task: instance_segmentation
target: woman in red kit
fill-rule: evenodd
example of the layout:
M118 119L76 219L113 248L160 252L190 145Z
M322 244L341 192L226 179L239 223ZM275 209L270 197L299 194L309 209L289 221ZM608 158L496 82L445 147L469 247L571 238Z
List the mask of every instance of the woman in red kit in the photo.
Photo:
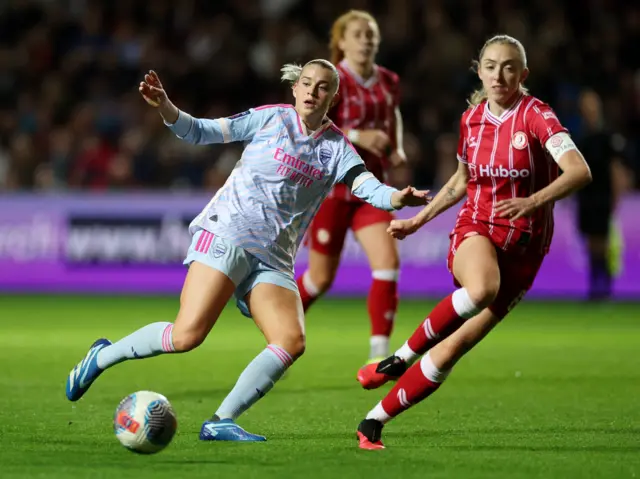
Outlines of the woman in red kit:
M399 79L396 74L374 63L380 40L379 28L374 18L368 12L353 10L342 15L334 22L331 32L331 62L337 66L340 76L340 89L337 102L329 113L334 123L345 132L365 162L368 169L381 181L385 181L385 172L388 167L403 164L406 160L402 145L402 122L399 110ZM337 186L324 202L315 217L308 233L307 240L309 247L309 269L300 276L297 281L305 312L321 294L330 288L338 268L347 230L351 229L368 257L373 279L368 298L368 309L371 325L370 349L369 360L377 362L390 354L388 344L398 303L397 288L399 261L396 241L385 232L393 218L391 213L376 209L352 195L348 189Z
M524 47L517 39L499 34L487 41L480 52L477 68L483 88L472 96L469 109L462 115L458 153L458 170L430 204L411 220L393 220L388 232L397 239L404 239L467 195L452 232L448 265L458 289L439 303L401 348L382 362L361 368L358 378L365 389L373 389L392 379L400 378L386 397L372 409L358 427L358 438L361 449L382 449L381 432L385 423L437 390L458 360L488 334L518 303L531 287L552 239L554 202L579 190L591 181L590 169L568 133L549 106L528 94L522 84L529 74Z

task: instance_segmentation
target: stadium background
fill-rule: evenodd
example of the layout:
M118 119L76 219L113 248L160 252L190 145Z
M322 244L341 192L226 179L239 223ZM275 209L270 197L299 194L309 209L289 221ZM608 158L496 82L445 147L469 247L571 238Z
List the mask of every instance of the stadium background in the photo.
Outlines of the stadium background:
M639 6L623 1L497 0L0 0L0 365L0 460L3 478L99 478L254 477L471 478L631 478L640 475L639 355L640 327L640 217L638 119L640 101ZM114 341L151 322L174 320L185 270L180 264L189 241L185 226L226 177L241 152L240 145L193 148L172 137L138 95L137 83L148 68L158 71L172 99L183 109L202 116L227 116L255 105L289 101L289 91L277 78L281 63L327 56L328 31L333 19L350 7L371 10L379 20L383 39L378 61L401 74L406 148L411 166L395 175L394 182L437 188L456 166L457 120L476 81L468 67L485 40L498 31L518 37L528 50L531 92L551 104L576 138L584 129L578 100L585 88L594 88L603 99L605 124L625 165L615 184L622 194L615 220L624 240L622 269L616 283L616 302L584 302L588 261L576 225L574 200L564 200L556 206L557 236L533 291L492 334L464 358L438 393L387 426L384 455L361 455L354 443L356 425L385 391L361 391L353 377L369 351L365 299L371 275L359 248L350 239L334 295L352 296L320 300L307 314L307 351L285 379L240 421L246 429L269 437L264 446L243 448L233 444L202 444L196 439L202 420L210 416L248 362L265 346L259 331L230 304L205 344L188 354L127 362L106 373L81 402L70 404L61 392L65 377L93 340L104 335ZM391 345L398 347L451 285L444 258L456 208L402 243L401 300ZM165 393L178 413L178 434L169 448L153 458L125 453L113 436L112 415L122 396L144 389ZM302 250L297 270L303 269L307 251Z

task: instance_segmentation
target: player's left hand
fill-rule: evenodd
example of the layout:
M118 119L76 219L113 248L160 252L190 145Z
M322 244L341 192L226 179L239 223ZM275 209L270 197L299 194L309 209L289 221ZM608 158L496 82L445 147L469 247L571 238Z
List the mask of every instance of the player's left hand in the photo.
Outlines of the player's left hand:
M395 219L391 221L390 225L387 230L387 233L391 235L394 239L402 240L406 238L406 236L410 235L416 232L420 227L418 223L414 217L409 219Z
M422 206L427 204L432 198L428 196L429 190L418 190L413 187L409 186L401 190L393 193L391 197L391 204L396 210L407 206Z
M529 217L538 207L534 199L530 197L524 198L513 198L496 202L496 212L500 217L507 218L514 221L522 217Z
M389 156L389 160L393 168L394 167L399 167L406 164L407 162L407 158L406 153L402 150L394 150Z

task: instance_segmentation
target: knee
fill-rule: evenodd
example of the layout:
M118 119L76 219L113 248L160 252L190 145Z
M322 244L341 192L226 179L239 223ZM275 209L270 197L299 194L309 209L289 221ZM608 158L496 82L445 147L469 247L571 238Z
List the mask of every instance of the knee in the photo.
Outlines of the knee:
M306 338L304 334L300 332L296 333L292 333L286 334L276 340L272 341L274 343L278 345L284 349L291 356L294 361L303 355L305 351L306 347Z
M489 280L485 280L481 282L469 285L465 285L465 288L472 302L480 309L484 309L493 303L498 294L500 286L500 282L499 278Z
M172 339L173 347L175 352L186 352L194 349L202 343L206 337L206 332L193 328L186 329L174 326L172 333Z
M310 273L310 278L316 291L320 294L322 294L328 290L329 290L335 278L336 272L335 270L327 269L322 269L318 270L314 270L312 275Z

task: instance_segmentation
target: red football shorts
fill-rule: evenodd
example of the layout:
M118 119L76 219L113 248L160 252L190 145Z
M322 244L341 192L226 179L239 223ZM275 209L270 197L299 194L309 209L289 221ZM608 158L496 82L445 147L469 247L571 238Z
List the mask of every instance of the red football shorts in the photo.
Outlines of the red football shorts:
M518 232L509 236L510 228L495 225L490 232L489 225L479 222L474 224L470 220L460 219L450 236L450 245L447 264L449 270L453 275L453 261L456 252L460 245L466 238L477 235L486 236L496 247L500 276L500 288L496 298L489 308L498 318L504 318L522 299L532 286L545 255L536 247L531 244L524 246L519 245L520 233ZM457 288L461 286L454 276L454 283ZM506 251L502 248L506 244Z
M355 201L346 201L342 199L330 197L324 200L312 222L307 233L305 244L311 249L322 254L333 256L340 255L342 250L348 229L355 231L377 223L389 223L394 217L392 213L378 209L365 202Z

